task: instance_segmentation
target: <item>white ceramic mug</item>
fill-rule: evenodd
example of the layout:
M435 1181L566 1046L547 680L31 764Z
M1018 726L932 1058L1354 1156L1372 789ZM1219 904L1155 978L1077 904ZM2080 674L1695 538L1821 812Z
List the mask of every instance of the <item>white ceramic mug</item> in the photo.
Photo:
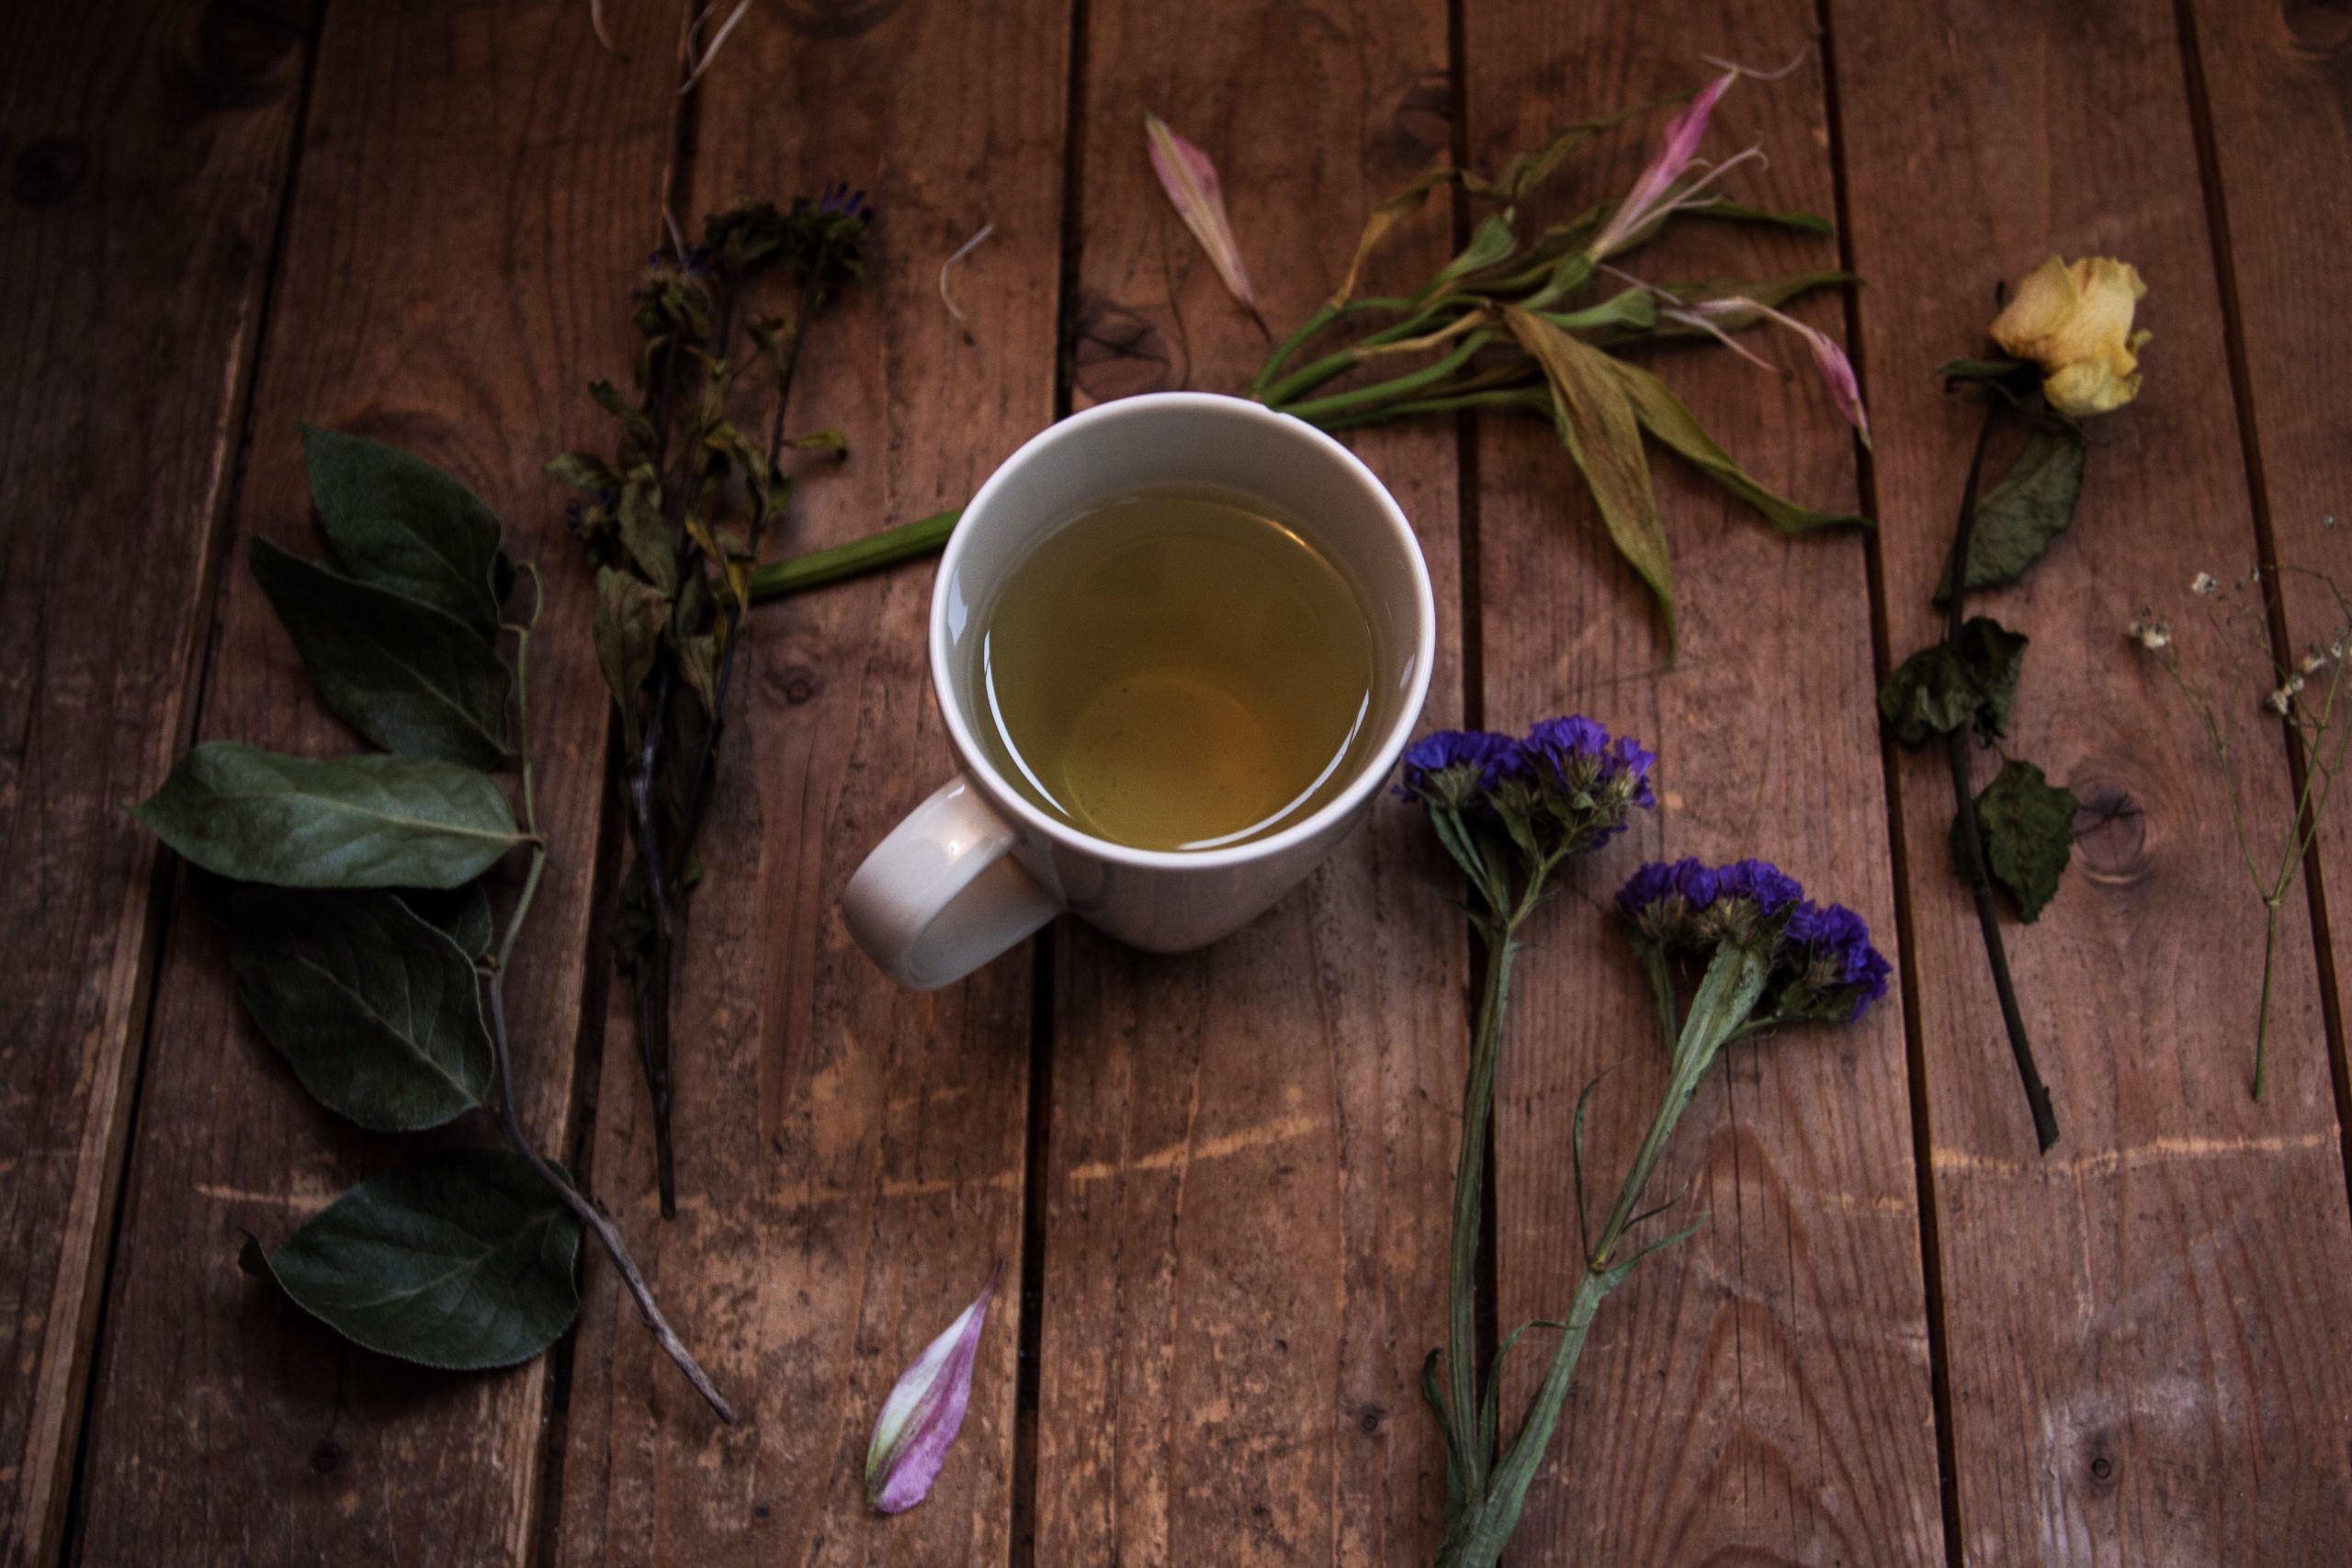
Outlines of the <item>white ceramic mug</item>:
M1180 391L1139 396L1091 408L1034 436L992 475L966 509L944 552L933 599L929 651L935 692L963 771L917 807L868 855L845 889L842 910L852 934L875 962L907 987L928 990L954 982L1013 946L1067 909L1130 945L1167 953L1201 946L1243 925L1307 874L1364 813L1405 749L1427 695L1435 648L1435 609L1425 561L1410 526L1386 489L1351 452L1311 425L1243 399ZM974 618L1044 536L1096 506L1126 494L1166 486L1227 492L1306 526L1359 590L1379 662L1369 728L1379 741L1340 793L1318 810L1265 837L1221 849L1145 851L1089 835L1045 812L1010 786L977 742L970 716L979 703L959 640L981 632Z

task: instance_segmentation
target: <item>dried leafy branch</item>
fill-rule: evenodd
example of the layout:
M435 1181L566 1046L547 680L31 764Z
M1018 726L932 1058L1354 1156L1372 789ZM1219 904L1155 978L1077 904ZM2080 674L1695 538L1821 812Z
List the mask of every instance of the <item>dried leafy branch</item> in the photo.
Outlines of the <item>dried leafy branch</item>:
M862 248L871 216L861 195L835 186L783 211L769 202L742 202L711 217L695 244L658 254L633 303L639 342L633 400L605 380L591 389L619 426L614 456L570 452L548 465L551 475L581 492L571 520L597 567L594 636L600 668L621 714L621 736L612 764L633 843L614 936L616 964L632 984L639 1058L650 1095L661 1213L675 1214L671 1005L685 905L702 873L695 848L712 800L731 680L748 633L747 610L762 544L789 505L792 480L780 465L787 449L844 453L837 430L786 436L784 419L808 327L862 271ZM765 436L747 434L738 410L754 397L765 397ZM786 306L782 314L761 313L771 285Z
M500 520L470 491L437 468L387 446L310 429L305 448L327 559L311 563L256 538L248 559L322 699L338 716L385 751L327 760L278 755L227 740L204 743L185 757L136 814L196 868L202 898L225 929L246 1010L308 1091L331 1111L374 1132L422 1132L477 1112L493 1117L509 1148L445 1150L358 1184L269 1251L249 1239L243 1264L347 1338L382 1353L444 1369L497 1368L537 1356L571 1326L578 1310L575 1262L583 1227L610 1255L658 1342L722 1420L736 1416L665 1319L613 1221L528 1139L515 1095L506 990L514 948L552 852L538 818L528 721L526 656L538 619L538 575L504 555ZM519 851L526 863L502 928L494 919L491 879ZM518 570L532 576L533 609L520 623L503 618ZM520 816L492 775L511 765L518 775Z
M2189 671L2172 626L2146 608L2130 629L2132 638L2160 664L2196 716L2222 774L2224 798L2241 862L2265 909L2265 941L2250 1093L2257 1101L2263 1094L2275 964L2282 908L2318 836L2325 809L2352 750L2352 689L2346 689L2346 654L2352 652L2352 602L2333 577L2309 569L2289 567L2255 571L2227 585L2202 572L2189 585L2191 592L2208 601L2206 672ZM2291 738L2301 773L2282 830L2267 839L2248 814L2236 759L2245 718L2258 712L2282 723ZM2316 585L2326 596L2335 626L2325 641L2313 643L2290 664L2274 658L2263 589L2297 581Z
M2136 397L2141 380L2137 355L2151 335L2132 328L2135 306L2145 290L2135 270L2109 258L2085 258L2070 265L2053 256L2022 279L1989 328L1998 356L1953 360L1938 370L1950 388L1973 388L1985 405L1964 484L1953 539L1932 601L1945 613L1944 636L1906 658L1878 694L1881 715L1896 740L1909 749L1942 738L1954 796L1952 857L1970 889L2005 1030L2041 1150L2046 1154L2061 1135L2051 1098L2038 1069L2002 937L1996 889L2007 892L2021 919L2032 922L2053 896L2070 859L2078 799L2032 763L2007 755L1992 784L1972 794L1971 734L1989 747L2004 734L2029 639L1988 617L1965 615L1967 592L2016 581L2071 525L2079 499L2088 451L2079 420L2118 409ZM2005 421L2022 429L2021 441L2003 477L1988 488L1984 483L1994 434Z

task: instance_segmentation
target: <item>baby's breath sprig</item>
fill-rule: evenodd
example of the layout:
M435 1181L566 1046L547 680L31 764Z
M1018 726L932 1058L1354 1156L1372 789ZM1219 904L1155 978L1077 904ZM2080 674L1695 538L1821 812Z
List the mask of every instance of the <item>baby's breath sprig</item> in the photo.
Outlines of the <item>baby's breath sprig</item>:
M1749 860L1713 869L1691 861L1645 865L1618 893L1618 912L1656 990L1669 1075L1643 1141L1599 1231L1586 1232L1581 1135L1591 1084L1579 1100L1570 1134L1583 1269L1565 1319L1521 1325L1504 1339L1482 1384L1475 1368L1475 1299L1487 1139L1511 967L1522 930L1566 864L1622 832L1634 810L1653 806L1653 753L1579 716L1539 723L1524 737L1451 730L1427 738L1408 753L1399 795L1419 803L1474 892L1470 919L1486 952L1486 974L1464 1089L1462 1147L1455 1188L1447 1346L1426 1361L1423 1392L1442 1424L1447 1449L1446 1529L1438 1568L1489 1568L1500 1558L1552 1440L1587 1334L1603 1299L1645 1258L1690 1235L1698 1226L1630 1247L1628 1234L1674 1204L1642 1207L1646 1184L1699 1084L1726 1044L1781 1025L1808 1021L1849 1022L1885 992L1890 969L1852 910L1810 902L1795 881L1768 863ZM1504 1359L1526 1332L1540 1325L1560 1332L1549 1365L1508 1447L1500 1438L1499 1404ZM1681 968L1703 959L1705 968L1686 1007L1680 996Z
M2352 652L2352 603L2332 577L2306 568L2256 569L2226 583L2210 572L2199 572L2188 587L2204 604L2203 674L2194 673L2173 626L2145 606L2127 629L2130 639L2161 666L2197 716L2222 775L2224 797L2242 864L2265 908L2265 943L2250 1093L2258 1101L2265 1085L2267 1034L2281 911L2320 830L2324 813L2352 748L2352 692L2346 690L2346 655ZM2247 717L2282 722L2301 770L2283 834L2267 843L2248 815L2239 775L2236 740ZM2333 604L2335 630L2284 662L2274 656L2264 590L2289 580L2315 584Z

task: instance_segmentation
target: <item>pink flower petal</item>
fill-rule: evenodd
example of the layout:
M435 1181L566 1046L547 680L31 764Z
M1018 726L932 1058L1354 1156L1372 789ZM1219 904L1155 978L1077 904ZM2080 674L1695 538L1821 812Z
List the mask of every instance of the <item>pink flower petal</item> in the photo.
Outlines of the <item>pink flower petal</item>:
M1652 160L1590 249L1596 259L1608 255L1644 225L1692 162L1707 130L1713 108L1740 73L1734 69L1701 88L1688 106L1668 123Z
M922 1501L936 1480L966 1415L975 1360L988 1310L1003 1272L1000 1263L977 1298L924 1350L896 1382L876 1423L865 1472L870 1504L883 1514L900 1514Z
M1871 444L1869 423L1860 391L1857 376L1849 358L1840 345L1823 333L1785 317L1776 317L1797 329L1807 342L1816 367L1836 411L1858 432L1867 448Z
M1227 214L1216 169L1205 153L1148 111L1145 119L1150 164L1180 216L1203 247L1231 296L1255 314L1257 309L1253 292Z

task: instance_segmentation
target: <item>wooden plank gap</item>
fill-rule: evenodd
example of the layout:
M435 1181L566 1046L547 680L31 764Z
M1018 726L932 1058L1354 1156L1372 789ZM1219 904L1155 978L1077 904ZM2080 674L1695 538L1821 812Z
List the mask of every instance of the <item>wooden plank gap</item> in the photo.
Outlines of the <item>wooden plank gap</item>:
M120 1200L143 1097L155 1021L155 979L176 910L181 863L175 853L159 847L146 880L133 989L126 1015L137 1041L119 1063L116 1099L124 1108L107 1137L96 1223L106 1229L106 1243L92 1266L97 1289L84 1295L86 1325L80 1335L60 1422L59 1448L73 1453L62 1508L56 1514L55 1561L62 1567L74 1560L85 1501L84 1472L88 1451L87 1403L100 1347L105 1345L124 1211ZM235 534L232 521L251 444L250 417L254 386L267 344L309 108L324 6L322 0L303 33L295 103L280 150L271 233L251 323L231 351L229 407L222 424L236 436L206 523L195 603L206 619L191 642L176 700L172 754L185 753L196 737L218 637L217 595ZM43 1539L42 1520L17 1543L32 1562Z
M2239 280L2211 99L2193 0L2175 0L2176 36L2181 56L2217 286L2222 306L2222 333L2260 560L2274 569L2281 564L2269 481L2263 457ZM2323 857L2316 840L2306 853L2302 873L2320 981L2320 1004L2334 1089L2347 1202L2352 1205L2352 1055L2348 1055L2341 988L2326 903ZM2274 577L2263 595L2274 656L2281 667L2292 667L2295 648L2288 626L2284 585ZM2298 730L2280 726L2294 798L2301 801L2312 764Z
M1962 1568L1964 1553L1939 1224L1932 1161L1933 1140L1914 935L1917 929L1903 797L1902 772L1893 739L1882 731L1880 748L1894 886L1896 947L1911 1123L1918 1243L1921 1260L1944 1552L1947 1568ZM1839 268L1854 274L1845 128L1830 0L1817 0L1816 7ZM1858 453L1857 486L1860 508L1877 525L1868 531L1864 550L1875 677L1883 686L1895 666L1887 609L1888 589L1881 531L1884 525L1874 452L1863 444ZM1845 344L1860 386L1870 384L1857 284L1841 288Z

